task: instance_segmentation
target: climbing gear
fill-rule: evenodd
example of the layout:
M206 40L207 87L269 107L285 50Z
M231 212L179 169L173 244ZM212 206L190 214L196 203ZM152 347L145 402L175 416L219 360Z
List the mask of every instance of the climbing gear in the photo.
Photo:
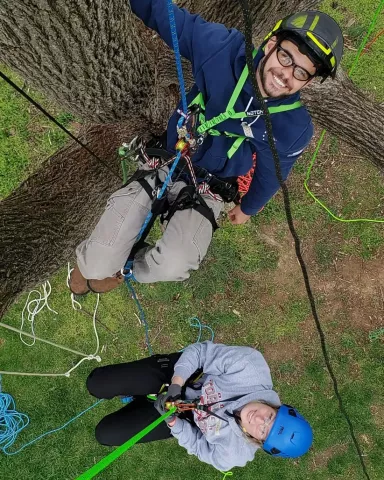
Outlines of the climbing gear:
M181 395L182 388L180 385L172 383L168 388L167 392L158 397L158 401L160 397L160 402L161 406L164 410L165 404L170 401L175 401L179 399L180 399Z
M190 107L194 106L200 123L196 130L198 135L197 140L198 145L202 144L207 134L214 136L218 136L223 135L227 137L236 139L226 154L230 160L240 147L244 141L248 141L249 137L215 129L221 123L229 119L240 119L256 117L264 115L264 111L260 109L244 112L235 112L234 108L249 75L248 65L246 64L243 70L225 111L209 120L205 119L205 104L203 96L201 92L190 102ZM269 114L275 114L288 111L299 108L303 106L299 100L291 104L277 106L268 108ZM257 51L253 49L253 59L256 55Z
M273 425L269 434L263 444L264 451L272 456L290 458L296 458L306 453L312 445L313 437L312 429L308 422L299 413L296 409L288 405L283 404L279 408Z
M208 170L203 167L190 163L190 157L187 155L182 156L175 170L177 174L182 175L184 171L188 171L192 178L193 185L198 188L205 183L209 186L209 193L220 196L223 201L229 203L233 201L237 202L238 190L236 184L237 177L232 177L222 178L210 173ZM172 157L164 148L159 148L147 147L145 150L145 159L148 165L153 165L154 160L159 159L155 163L157 168L168 164L168 163ZM203 190L198 192L201 193L207 193ZM164 164L164 159L168 159ZM197 185L197 180L199 181L199 185Z
M384 223L384 218L358 218L346 219L336 215L310 190L308 184L313 166L325 137L326 132L323 128L314 153L307 171L306 177L304 182L304 186L309 196L335 220L345 223L365 222L370 223ZM382 0L378 6L372 19L371 23L367 32L359 47L353 63L348 73L350 78L359 60L361 54L376 24L380 14L384 6L384 0Z
M253 163L252 167L247 174L238 177L237 181L238 185L238 191L240 195L241 196L245 195L248 191L250 187L253 177L256 166L256 153L253 153L252 158L252 163Z
M288 39L297 45L301 53L309 57L314 64L321 66L316 74L322 76L322 82L329 76L335 78L337 69L340 64L343 53L343 37L341 29L335 20L325 13L318 11L302 11L288 16L283 19L278 21L272 30L264 39L264 45L271 36L277 36L279 44L284 38Z
M155 428L164 420L171 416L176 412L176 408L172 408L141 431L122 445L113 451L88 470L83 474L79 476L76 480L89 480L93 478L124 453Z
M99 338L96 326L96 315L99 303L99 295L97 295L96 303L93 315L93 329L95 334L96 344L96 351L92 354L83 353L62 345L46 340L35 335L33 323L36 315L46 306L52 312L57 314L48 304L48 299L51 292L51 287L48 281L42 285L43 295L37 290L32 290L29 294L22 313L22 322L20 330L11 326L0 322L0 326L14 332L19 333L21 339L26 346L33 346L37 340L63 350L68 351L76 355L83 357L65 373L44 373L5 371L0 371L0 374L27 376L56 377L62 376L69 377L72 372L81 364L85 361L91 361L95 360L101 362L100 356L98 355L100 344ZM31 323L31 333L28 333L23 330L24 322L24 313L25 309L29 312L28 319ZM73 309L81 309L81 305L77 301L73 299L73 294L71 294ZM30 301L30 295L35 292L40 296ZM22 337L27 337L32 339L32 343L26 343ZM67 281L71 271L68 264L68 274ZM33 303L36 306L31 310ZM40 307L41 301L44 304Z
M175 384L171 384L168 388L168 392L161 393L158 395L154 403L154 408L161 414L159 415L163 415L172 408L174 402L178 401L181 395L181 386ZM167 418L166 422L173 421L173 416Z
M202 196L196 188L196 184L192 185L187 185L181 189L174 201L170 202L167 194L159 197L158 192L162 190L165 182L162 182L159 177L159 170L173 162L175 158L165 150L160 148L146 148L141 140L136 147L137 157L148 165L155 165L157 167L149 170L139 169L129 178L124 187L135 181L137 181L145 191L152 201L151 212L151 217L132 249L125 265L121 272L125 276L133 273L131 269L133 260L138 251L148 245L145 241L156 219L160 217L160 223L169 222L176 211L189 209L193 209L197 211L207 219L211 223L213 231L219 228L212 210L207 204ZM212 182L215 193L219 190L224 193L228 192L232 195L231 185L212 175ZM181 165L174 169L175 173L181 174L186 167L191 168L190 173L195 177L194 169L189 161L189 157L184 153L180 158ZM196 169L197 175L204 174L207 178L208 172L204 169ZM155 181L154 189L148 181L148 177Z
M165 408L170 409L176 407L178 413L195 410L202 411L208 414L208 416L214 416L227 423L228 423L228 420L216 414L209 409L215 405L220 403L236 401L244 397L246 395L238 395L240 396L235 396L228 399L222 399L218 401L207 404L200 404L200 398L197 398L191 401L185 400L170 401L165 403ZM226 409L225 414L233 418L235 415L227 411Z
M0 389L0 451L8 456L12 456L18 454L26 448L34 444L43 438L47 436L62 430L105 400L101 399L97 401L89 407L77 414L63 425L42 434L18 448L17 450L11 452L7 450L13 445L21 431L28 426L30 420L27 414L17 412L15 402L11 395L4 393L3 394Z
M282 190L285 210L288 226L294 240L296 254L300 264L309 301L312 313L319 336L322 352L328 372L331 377L335 394L339 403L339 407L347 422L352 440L356 449L365 477L369 480L369 476L367 469L359 443L356 437L352 423L345 409L342 398L339 391L337 379L333 371L326 345L325 337L317 311L316 304L312 291L309 279L307 268L301 253L300 240L296 232L293 220L290 206L289 191L283 179L278 154L273 135L272 123L266 107L262 102L262 96L255 77L251 75L251 80L254 91L266 114L266 129L268 141L274 162L277 179ZM245 33L246 55L247 63L252 69L252 23L248 0L240 0L245 26Z

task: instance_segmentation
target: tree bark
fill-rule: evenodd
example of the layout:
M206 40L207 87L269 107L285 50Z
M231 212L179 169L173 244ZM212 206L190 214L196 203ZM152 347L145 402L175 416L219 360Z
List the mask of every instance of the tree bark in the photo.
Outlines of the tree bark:
M159 134L165 128L167 120L178 99L178 85L173 55L163 42L131 14L128 0L3 0L0 4L0 59L35 87L48 96L59 106L81 118L85 125L83 139L96 154L119 171L115 151L119 145L137 135ZM88 235L100 215L107 197L120 184L116 178L76 143L58 152L42 165L41 169L0 204L0 220L2 227L0 250L0 317L19 293L44 280L67 261L77 244ZM368 99L341 73L336 81L314 86L305 93L305 100L315 120L353 146L382 169L384 165L382 155L384 144L381 119L384 109ZM250 1L254 27L254 36L256 45L278 19L292 11L316 7L318 0ZM225 23L229 27L242 28L241 10L235 0L186 0L179 3L209 20ZM192 78L189 66L185 61L186 84L191 86Z

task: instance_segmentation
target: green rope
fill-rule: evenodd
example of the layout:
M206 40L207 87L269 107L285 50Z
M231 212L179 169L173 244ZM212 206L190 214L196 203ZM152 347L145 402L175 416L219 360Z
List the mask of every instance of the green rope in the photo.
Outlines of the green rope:
M350 78L359 60L361 53L365 46L377 22L378 18L379 15L384 5L384 0L382 0L377 9L374 15L367 33L360 46L357 53L353 63L348 73L348 75Z
M350 219L346 219L339 217L332 212L325 204L321 202L309 188L308 183L314 163L316 159L321 146L323 142L326 132L325 128L322 132L309 166L307 172L306 177L304 182L304 186L310 197L328 213L334 220L346 223L361 222L380 223L384 223L384 219L370 219L364 218ZM384 5L384 0L382 0L378 7L374 15L367 33L360 46L352 66L349 71L348 76L350 77L358 62L360 55L368 40L377 22L380 13Z
M171 415L177 410L175 406L167 412L149 425L126 442L108 455L102 459L95 465L88 470L77 478L76 480L88 480L93 478L128 450L142 438L149 433L156 427L164 420Z
M225 477L233 476L233 472L231 471L226 472L220 471L220 474L221 472L224 476L222 480L224 480L227 478Z

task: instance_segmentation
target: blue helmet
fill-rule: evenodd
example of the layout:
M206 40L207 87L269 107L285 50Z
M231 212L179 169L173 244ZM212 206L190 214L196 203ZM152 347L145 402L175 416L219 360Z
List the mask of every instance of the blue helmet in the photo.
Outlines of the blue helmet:
M278 411L273 425L263 445L263 449L269 454L276 457L295 458L305 454L311 446L313 439L313 434L312 429L308 422L300 415L296 409L288 405L282 404Z

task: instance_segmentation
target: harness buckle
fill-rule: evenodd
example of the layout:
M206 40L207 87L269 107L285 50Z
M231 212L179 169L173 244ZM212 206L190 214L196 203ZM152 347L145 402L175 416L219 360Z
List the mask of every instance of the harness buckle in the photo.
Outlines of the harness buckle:
M214 176L210 173L208 171L204 179L204 181L205 181L209 184L213 177Z

